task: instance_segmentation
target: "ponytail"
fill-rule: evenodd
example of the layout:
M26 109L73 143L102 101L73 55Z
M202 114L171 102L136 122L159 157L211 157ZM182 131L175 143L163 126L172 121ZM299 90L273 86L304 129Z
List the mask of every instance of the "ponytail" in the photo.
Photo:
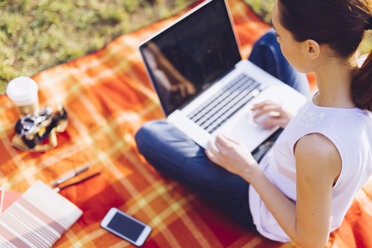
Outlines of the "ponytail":
M352 99L354 103L358 108L367 110L372 111L372 51L369 55L361 67L355 73L352 79L351 86L351 91Z

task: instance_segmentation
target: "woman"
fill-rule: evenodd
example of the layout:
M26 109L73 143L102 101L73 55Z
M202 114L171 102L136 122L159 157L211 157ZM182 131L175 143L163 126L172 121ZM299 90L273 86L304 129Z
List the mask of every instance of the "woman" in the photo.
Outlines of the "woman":
M363 37L365 31L372 28L371 7L370 3L364 0L276 0L273 10L273 23L282 52L288 62L301 72L315 72L318 90L293 118L283 109L274 103L266 102L254 106L253 110L257 111L256 117L267 114L265 125L277 125L285 128L273 147L258 164L249 151L238 143L222 135L217 136L205 152L172 126L163 121L157 121L146 124L136 135L138 149L156 169L205 196L227 212L244 226L257 232L270 239L283 242L292 240L302 247L322 247L327 243L330 232L339 227L356 193L364 184L372 171L372 114L372 58L370 54L360 69L357 65L356 50ZM281 69L287 72L292 70L288 66Z

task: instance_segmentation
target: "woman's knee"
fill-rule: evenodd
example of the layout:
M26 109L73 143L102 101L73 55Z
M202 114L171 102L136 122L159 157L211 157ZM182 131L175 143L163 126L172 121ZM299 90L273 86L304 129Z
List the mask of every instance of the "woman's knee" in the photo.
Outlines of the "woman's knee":
M190 153L190 150L200 149L200 147L193 142L189 137L177 128L165 120L154 120L156 121L151 121L144 124L139 131L135 134L135 138L139 152L146 157L147 156L153 156L157 157L166 155L170 156L175 155L181 156L185 156Z
M159 132L159 122L162 122L158 120L154 120L156 121L150 121L146 123L137 131L135 135L135 139L138 151L142 154L146 154L148 149L152 150L151 145L152 147L153 142L151 141L153 140L156 133L157 132Z
M256 44L264 43L265 44L271 44L278 45L277 40L277 35L275 30L273 29L269 29L263 36L256 41Z

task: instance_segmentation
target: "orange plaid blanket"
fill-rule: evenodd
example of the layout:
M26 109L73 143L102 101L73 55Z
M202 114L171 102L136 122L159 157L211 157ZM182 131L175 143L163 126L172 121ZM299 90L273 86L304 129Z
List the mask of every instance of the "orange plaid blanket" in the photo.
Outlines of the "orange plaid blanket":
M116 207L152 226L153 230L143 247L280 247L284 248L295 247L293 243L281 244L269 241L240 227L219 211L192 192L153 170L138 153L133 135L144 122L157 118L163 118L157 97L148 79L137 48L139 43L175 19L177 15L116 39L99 51L62 65L44 71L33 77L39 87L39 97L41 106L55 106L62 103L68 111L69 123L65 132L58 134L58 146L50 151L34 153L19 151L11 146L11 140L14 134L14 126L19 116L7 96L0 96L0 185L11 191L23 192L38 179L49 184L62 174L89 164L91 168L79 176L76 180L93 172L102 171L100 175L82 183L59 192L83 210L83 215L63 236L54 246L59 247L130 247L131 245L100 228L100 222L110 207ZM370 181L358 194L341 228L331 235L328 247L372 247L372 239L368 233L372 228L372 182ZM242 0L228 0L241 46L241 53L244 58L248 56L252 43L269 28L248 7Z

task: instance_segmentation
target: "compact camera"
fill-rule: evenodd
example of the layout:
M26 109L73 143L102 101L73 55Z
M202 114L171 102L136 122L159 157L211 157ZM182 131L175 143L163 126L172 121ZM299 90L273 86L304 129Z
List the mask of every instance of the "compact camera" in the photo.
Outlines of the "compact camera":
M62 132L65 130L67 123L67 113L65 109L61 105L55 112L50 106L42 110L37 114L30 114L26 115L19 120L16 124L15 129L16 134L13 139L12 142L14 146L22 150L31 150L40 151L47 150L57 145L56 137L55 136L55 132ZM49 137L49 144L45 145L40 144Z

